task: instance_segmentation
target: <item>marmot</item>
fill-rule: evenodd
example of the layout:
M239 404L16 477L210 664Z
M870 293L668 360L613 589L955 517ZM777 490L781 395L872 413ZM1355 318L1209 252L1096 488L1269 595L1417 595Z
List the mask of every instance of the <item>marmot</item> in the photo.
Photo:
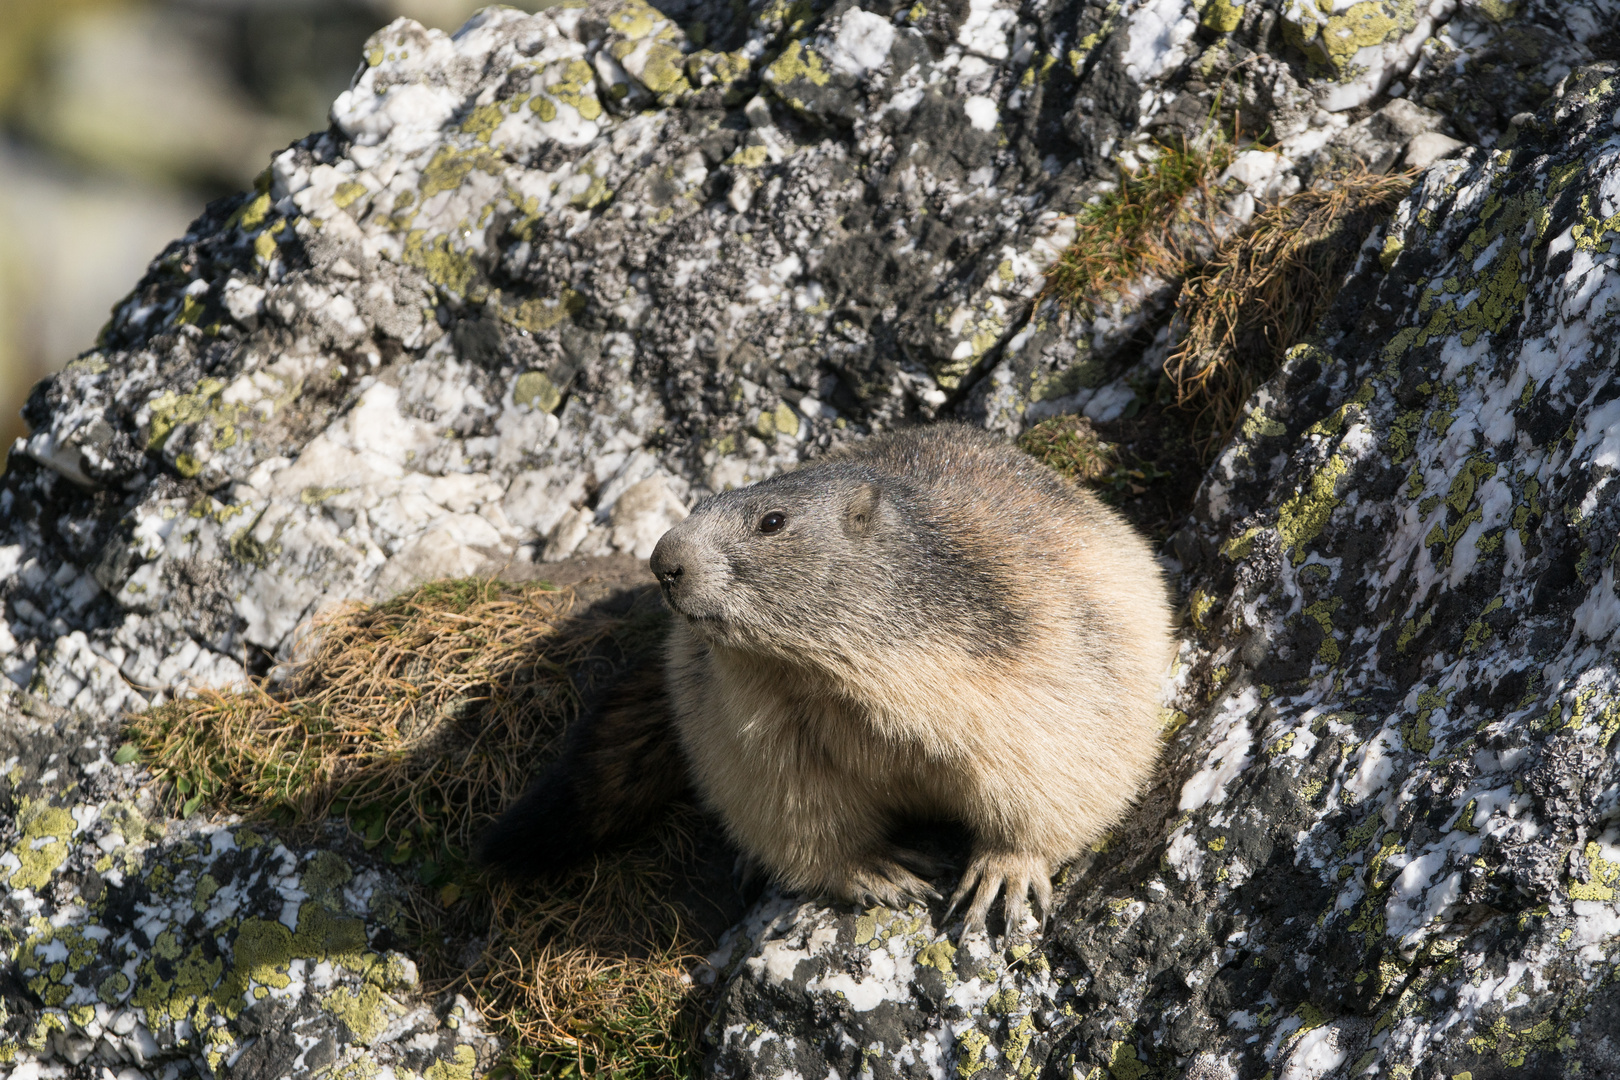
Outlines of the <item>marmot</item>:
M672 725L693 788L743 852L787 888L891 905L935 893L921 877L931 863L894 845L890 830L902 820L945 819L964 824L973 836L972 860L950 903L953 909L972 891L966 927L978 929L1003 886L1008 930L1022 921L1031 889L1044 915L1050 908L1051 874L1119 821L1148 779L1160 751L1158 692L1172 655L1167 588L1149 547L1115 511L1023 452L977 428L943 422L877 436L794 472L706 499L660 540L650 562L674 618L663 672L668 697L651 710L612 700L549 776L500 821L483 850L488 861L538 871L648 816L648 798L620 812L606 805L602 790L647 786L652 802L675 794Z

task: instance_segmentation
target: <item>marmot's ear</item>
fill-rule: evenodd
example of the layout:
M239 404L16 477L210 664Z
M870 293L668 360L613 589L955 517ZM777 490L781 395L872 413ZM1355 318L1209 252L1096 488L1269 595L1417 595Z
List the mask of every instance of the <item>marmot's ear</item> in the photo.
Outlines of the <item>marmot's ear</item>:
M877 483L867 482L861 484L852 495L846 508L844 520L844 530L846 537L854 538L867 536L873 531L877 523L881 499L881 491Z

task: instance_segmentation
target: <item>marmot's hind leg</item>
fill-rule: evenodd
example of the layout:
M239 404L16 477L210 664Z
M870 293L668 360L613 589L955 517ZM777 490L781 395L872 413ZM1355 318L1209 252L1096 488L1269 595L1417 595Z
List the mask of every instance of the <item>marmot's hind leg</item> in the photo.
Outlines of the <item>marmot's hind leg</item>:
M673 725L661 666L653 664L625 678L607 694L599 708L581 719L569 736L562 756L481 838L476 856L486 866L516 876L533 876L567 869L605 846L646 828L688 785L687 770Z
M1051 913L1051 863L1046 857L1034 854L1013 852L988 852L980 850L975 855L950 900L947 914L955 910L972 890L974 895L965 917L964 934L984 928L989 909L998 893L1005 889L1004 914L1007 934L1015 932L1029 910L1027 900L1032 890L1043 922Z

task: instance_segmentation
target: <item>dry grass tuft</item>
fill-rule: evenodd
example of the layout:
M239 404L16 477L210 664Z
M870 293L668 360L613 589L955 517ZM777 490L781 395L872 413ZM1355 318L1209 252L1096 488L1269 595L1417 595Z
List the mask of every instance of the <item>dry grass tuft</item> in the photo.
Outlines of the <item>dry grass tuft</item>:
M1250 394L1278 368L1288 349L1302 340L1328 311L1365 235L1376 221L1388 216L1411 187L1413 174L1383 175L1363 171L1341 176L1329 188L1304 190L1261 209L1247 229L1223 243L1212 257L1186 276L1177 303L1177 317L1183 327L1178 346L1164 366L1174 386L1177 405L1194 413L1208 441L1217 444L1229 437Z
M349 605L321 620L299 662L278 686L267 681L244 693L205 693L135 716L130 732L156 777L172 781L188 814L204 801L222 810L306 825L335 812L391 862L413 865L424 888L408 903L428 981L467 992L517 1046L508 1065L526 1075L686 1076L694 1074L693 1039L700 1017L686 968L702 947L692 914L673 898L690 858L695 815L677 813L644 842L559 879L520 888L487 881L468 862L473 837L524 788L536 765L552 753L593 679L648 653L662 630L662 611L652 601L617 616L575 612L573 592L541 585L469 580L430 584L379 606ZM485 941L481 959L469 972L460 950L476 938Z
M1119 186L1076 214L1076 239L1047 273L1048 287L1059 298L1088 307L1117 298L1121 288L1149 274L1174 281L1197 259L1197 252L1212 248L1215 232L1211 224L1221 212L1219 192L1215 182L1234 157L1231 142L1217 136L1206 145L1196 142L1154 146L1158 156L1134 174L1123 174Z

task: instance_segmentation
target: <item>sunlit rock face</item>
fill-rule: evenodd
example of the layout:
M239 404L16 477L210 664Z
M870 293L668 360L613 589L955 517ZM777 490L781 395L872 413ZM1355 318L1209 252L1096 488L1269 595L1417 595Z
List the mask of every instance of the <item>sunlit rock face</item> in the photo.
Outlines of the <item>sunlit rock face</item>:
M1115 842L1067 874L1064 909L1045 938L955 942L924 912L853 912L780 896L765 901L724 947L710 1067L723 1074L1087 1075L1310 1076L1606 1067L1606 978L1615 867L1608 641L1617 613L1607 544L1609 299L1615 97L1595 60L1619 38L1607 3L1190 3L645 4L620 2L479 14L453 37L402 20L375 34L329 128L277 155L252 192L210 206L115 310L98 346L36 390L0 493L0 666L14 687L0 704L0 877L9 947L0 993L0 1067L32 1077L101 1068L147 1075L470 1074L496 1053L463 1003L424 1000L387 931L388 877L219 823L165 824L155 803L130 827L135 766L116 761L118 714L194 687L228 687L286 657L307 619L336 600L387 596L415 582L582 554L645 553L701 495L750 482L886 425L953 414L1009 434L1061 411L1117 418L1170 346L1171 283L1147 279L1081 313L1043 294L1048 269L1074 236L1074 213L1164 141L1196 136L1229 112L1278 151L1244 153L1221 180L1222 232L1351 155L1381 167L1434 162L1391 226L1373 236L1330 321L1257 396L1173 546L1191 614L1168 706L1177 720L1161 785Z

